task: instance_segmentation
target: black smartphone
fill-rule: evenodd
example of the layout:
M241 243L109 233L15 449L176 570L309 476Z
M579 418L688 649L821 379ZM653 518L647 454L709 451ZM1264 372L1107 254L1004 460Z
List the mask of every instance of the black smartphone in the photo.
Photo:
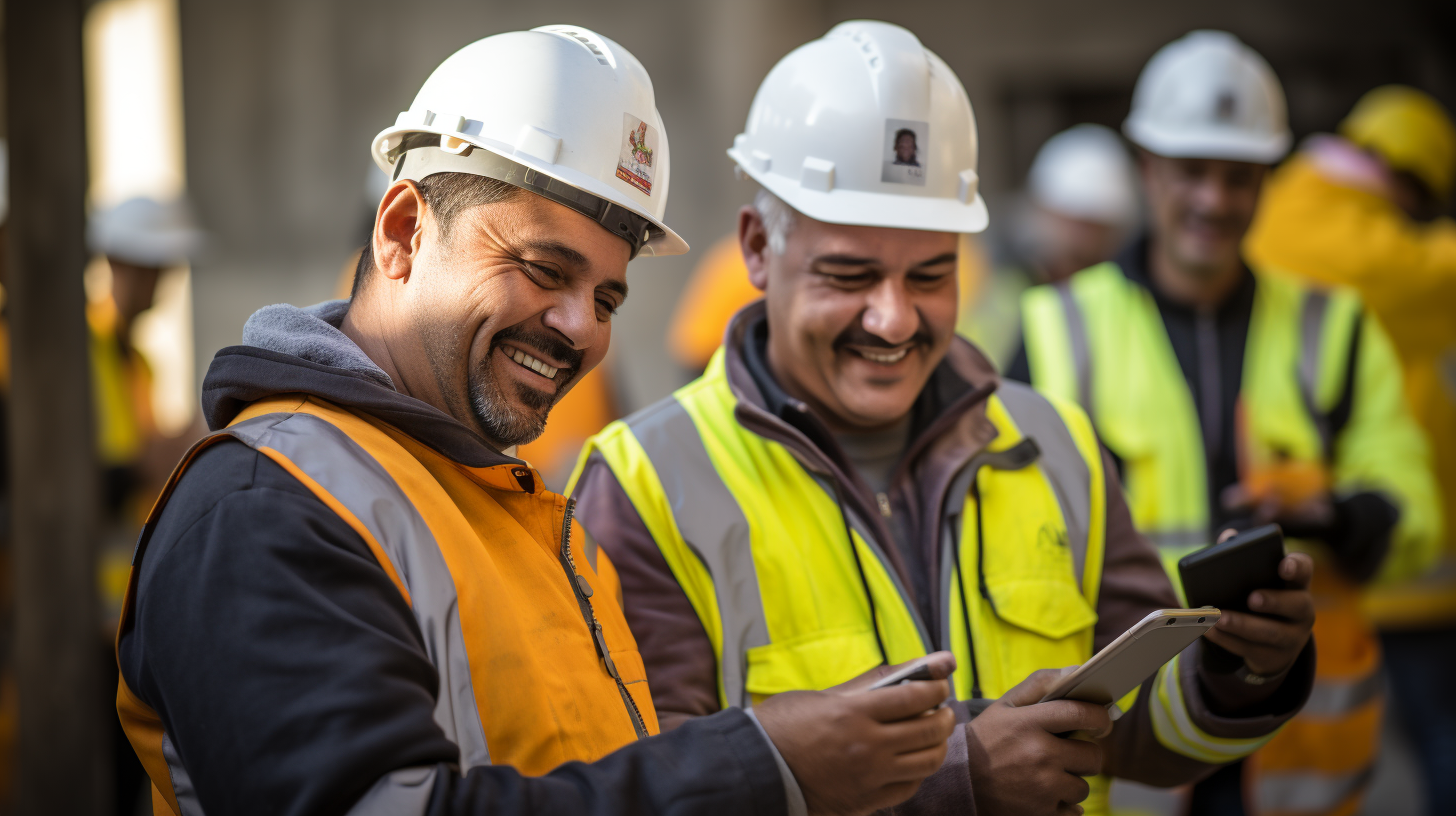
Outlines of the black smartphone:
M1188 607L1212 606L1223 610L1248 611L1248 596L1255 590L1285 588L1285 582L1278 574L1279 565L1285 555L1284 539L1281 528L1273 523L1239 533L1227 540L1183 557L1178 566Z

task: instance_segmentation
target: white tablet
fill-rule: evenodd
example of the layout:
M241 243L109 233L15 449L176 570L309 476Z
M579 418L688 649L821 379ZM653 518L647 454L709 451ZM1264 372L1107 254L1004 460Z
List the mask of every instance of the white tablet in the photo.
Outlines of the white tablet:
M1221 615L1218 609L1206 607L1198 609L1163 609L1150 614L1060 681L1041 701L1069 699L1096 703L1110 707L1138 686L1215 624ZM1122 713L1114 710L1114 719Z

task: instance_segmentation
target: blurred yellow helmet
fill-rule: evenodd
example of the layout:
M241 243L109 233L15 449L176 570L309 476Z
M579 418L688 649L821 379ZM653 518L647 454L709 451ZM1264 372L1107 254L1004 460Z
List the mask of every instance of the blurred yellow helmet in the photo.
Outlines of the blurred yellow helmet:
M1403 85L1386 85L1368 92L1358 102L1339 128L1341 134L1356 144L1376 152L1394 169L1412 173L1421 180L1443 201L1450 195L1456 175L1456 126L1440 103L1422 91Z

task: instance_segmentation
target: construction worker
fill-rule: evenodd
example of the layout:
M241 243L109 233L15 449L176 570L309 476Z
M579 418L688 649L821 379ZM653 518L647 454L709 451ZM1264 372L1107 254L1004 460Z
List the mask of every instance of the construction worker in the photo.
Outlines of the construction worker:
M952 71L903 27L855 20L792 52L769 72L728 155L763 189L738 216L740 247L753 283L766 297L739 312L704 376L655 405L610 426L585 447L574 489L583 523L613 560L663 723L684 728L737 707L757 709L797 690L831 687L878 664L904 661L938 648L956 654L955 709L971 721L954 735L949 760L901 812L970 813L1106 813L1104 772L1166 785L1186 781L1257 748L1300 706L1312 680L1307 556L1292 556L1281 565L1292 588L1267 593L1266 616L1231 614L1209 637L1247 656L1249 670L1270 680L1256 689L1230 674L1210 674L1196 644L1125 700L1115 730L1102 706L1064 700L1038 703L1064 666L1079 663L1153 610L1175 605L1174 592L1150 545L1134 531L1116 479L1081 409L1000 379L982 352L954 334L958 235L983 230L989 218L977 190L975 121L965 91ZM916 166L893 154L906 128L916 133ZM1056 736L1080 728L1103 738L1090 742Z
M950 690L943 678L869 691L858 685L767 702L751 715L735 710L661 737L638 652L619 608L613 570L572 520L573 507L509 452L538 434L555 399L603 358L631 257L683 253L688 245L662 222L670 170L668 144L645 69L615 42L578 26L551 26L481 39L451 56L428 78L412 106L373 140L373 158L391 173L352 301L263 308L245 325L242 344L219 352L204 384L204 407L215 432L187 454L143 530L118 640L118 713L153 783L153 812L180 814L439 814L864 813L902 800L942 761L954 714L933 710ZM940 654L930 676L945 678L954 662Z
M1358 609L1359 583L1420 573L1435 557L1441 520L1425 440L1403 401L1399 369L1382 325L1349 291L1318 289L1248 268L1240 252L1268 168L1290 145L1283 91L1265 60L1230 34L1198 30L1166 46L1151 59L1138 81L1124 132L1139 149L1138 164L1150 213L1148 233L1111 262L1082 271L1063 283L1029 290L1024 300L1025 356L1010 376L1027 376L1043 393L1083 405L1124 478L1134 523L1159 545L1169 567L1183 554L1211 543L1218 531L1274 520L1314 555L1319 657L1315 690L1305 711L1254 757L1258 775L1243 785L1243 766L1230 766L1194 789L1192 813L1357 813L1379 741L1380 709L1378 646Z
M1435 217L1449 201L1456 176L1456 126L1441 105L1420 90L1387 85L1365 94L1339 128L1339 135L1319 134L1307 140L1299 152L1271 175L1244 247L1252 263L1320 284L1353 286L1387 331L1401 362L1409 404L1430 438L1444 508L1456 507L1456 282L1456 224L1448 217ZM1431 814L1456 800L1456 701L1449 692L1450 678L1456 671L1456 525L1446 524L1441 563L1421 579L1373 587L1365 600L1365 611L1379 628L1395 710L1413 740Z
M1132 163L1120 138L1108 128L1092 124L1080 124L1054 135L1039 150L1028 173L1026 205L1015 213L1004 241L1006 257L993 265L972 262L983 255L970 246L962 249L962 263L975 271L962 277L962 309L957 331L982 349L1004 370L1020 345L1020 297L1032 284L1057 282L1084 268L1111 258L1128 236L1140 213Z

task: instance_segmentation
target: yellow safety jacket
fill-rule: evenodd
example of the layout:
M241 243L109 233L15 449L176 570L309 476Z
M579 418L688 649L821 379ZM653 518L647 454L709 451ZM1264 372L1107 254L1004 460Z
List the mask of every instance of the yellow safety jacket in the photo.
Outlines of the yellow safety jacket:
M1289 159L1267 182L1244 248L1251 259L1267 269L1319 284L1353 287L1388 331L1402 365L1406 392L1413 413L1430 437L1443 507L1456 507L1456 222L1444 217L1427 224L1416 223L1384 195L1332 176L1307 149ZM1376 587L1364 600L1366 610L1379 625L1392 627L1425 626L1456 621L1456 525L1447 525L1441 567L1418 580Z
M884 662L906 661L938 648L953 651L959 664L952 683L957 698L998 697L1035 670L1079 664L1091 655L1102 570L1105 500L1100 448L1085 414L1067 401L1045 398L1021 384L1006 382L988 401L987 414L998 436L960 472L950 489L941 520L939 642L934 642L886 554L888 548L852 510L837 501L833 477L801 460L783 445L751 432L735 418L736 396L729 385L721 348L703 376L657 406L611 425L587 443L578 467L599 451L631 501L698 615L718 658L720 704L743 706L783 691L832 687ZM1174 664L1160 672L1153 712L1173 750L1204 761L1224 762L1250 752L1264 740L1223 740L1204 733L1187 721ZM1086 812L1106 813L1106 778L1098 778Z
M377 419L345 410L315 397L284 395L250 405L229 427L204 439L184 458L148 519L136 554L120 632L132 625L138 578L149 537L179 478L201 449L226 438L238 439L282 466L360 535L413 611L439 677L435 721L460 749L459 771L490 763L510 765L529 775L542 774L569 760L592 761L658 728L642 662L620 608L614 573L584 536L565 497L546 491L537 472L515 464L476 468L456 463ZM153 806L156 814L198 813L187 774L156 713L121 680L116 701L123 728L154 783ZM433 786L422 785L414 768L389 776L365 795L393 805L428 797Z
M1346 292L1314 289L1285 278L1259 275L1247 340L1241 389L1247 466L1255 468L1302 463L1329 474L1333 490L1377 489L1396 503L1401 513L1381 575L1393 579L1418 573L1433 563L1441 522L1424 439L1403 404L1399 369L1388 341L1376 321L1362 318L1358 299ZM1176 559L1211 542L1205 451L1196 409L1152 294L1111 262L1085 270L1062 284L1029 289L1023 301L1026 350L1034 384L1045 393L1086 405L1101 439L1124 463L1124 482L1134 523L1157 543L1176 585ZM1262 813L1332 813L1360 798L1378 744L1380 701L1378 645L1353 604L1353 595L1324 562L1317 568L1316 684L1307 706L1257 758L1261 770L1254 797ZM1336 436L1328 421L1353 373L1354 403L1348 420ZM1358 360L1349 359L1356 330L1360 331Z

